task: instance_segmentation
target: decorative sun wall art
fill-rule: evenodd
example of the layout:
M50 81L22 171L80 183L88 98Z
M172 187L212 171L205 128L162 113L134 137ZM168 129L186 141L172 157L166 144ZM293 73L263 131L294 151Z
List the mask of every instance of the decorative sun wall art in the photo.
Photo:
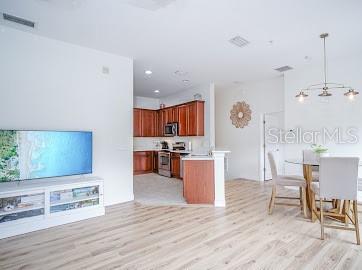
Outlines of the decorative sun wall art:
M230 118L232 122L233 125L237 128L242 128L246 127L251 119L251 114L252 112L249 105L246 102L242 101L243 102L238 102L235 104L234 104L232 109L230 112Z

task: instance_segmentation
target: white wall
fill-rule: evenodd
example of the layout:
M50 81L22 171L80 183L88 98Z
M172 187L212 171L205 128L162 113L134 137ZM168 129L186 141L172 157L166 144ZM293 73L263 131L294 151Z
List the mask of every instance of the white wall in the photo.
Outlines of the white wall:
M160 108L160 100L156 98L152 98L136 96L134 98L134 108L140 108L147 109L156 110Z
M284 82L282 76L274 79L257 82L246 83L231 89L217 89L215 97L215 105L216 147L231 150L231 152L228 156L228 171L226 175L226 179L231 179L242 178L254 180L258 180L262 179L260 168L261 157L262 125L262 118L264 113L283 111L284 107ZM252 118L247 127L241 128L235 128L230 119L230 111L233 105L239 101L244 101L249 104L252 111Z
M328 142L324 145L328 146L330 154L343 155L355 155L362 158L362 123L361 119L362 113L362 96L360 95L352 102L342 95L345 91L341 90L333 91L333 96L330 98L329 103L323 103L318 96L319 92L310 93L308 97L303 104L299 103L295 97L298 89L307 87L308 85L318 83L323 80L322 64L317 66L310 66L303 70L293 70L285 74L285 120L287 130L294 129L299 127L306 131L316 131L320 130L324 127L329 129L340 128L344 131L351 126L357 128L360 140L359 144L337 144L333 142ZM342 83L355 87L356 90L362 93L362 82L361 78L362 70L362 55L356 55L352 58L345 58L336 60L330 59L328 62L328 81ZM303 144L292 144L285 147L287 158L300 158L302 150L311 146ZM286 173L296 173L296 166L289 165Z
M0 91L0 129L7 129L84 130L94 131L94 174L104 178L105 182L105 201L107 205L133 200L132 158L133 61L130 59L49 39L9 28L4 27L0 34L0 72L1 76ZM109 68L109 74L102 74L103 65Z

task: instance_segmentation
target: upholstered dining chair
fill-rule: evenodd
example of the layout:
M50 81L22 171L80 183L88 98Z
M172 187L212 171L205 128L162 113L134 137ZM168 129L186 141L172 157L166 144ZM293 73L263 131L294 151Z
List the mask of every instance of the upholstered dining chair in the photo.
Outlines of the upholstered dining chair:
M312 164L318 164L319 162L319 158L317 154L312 150L308 149L304 149L306 150L303 150L303 162L306 162ZM314 182L318 182L319 180L319 166L312 166L312 181Z
M362 178L359 178L358 181L358 203L361 204L362 204Z
M359 158L351 157L320 157L319 179L319 183L312 183L312 215L317 215L320 221L321 227L321 239L324 240L324 227L331 228L356 231L357 245L360 245L360 241L357 202L358 190L358 172ZM323 203L327 198L332 199L343 200L345 206L342 213L330 212L325 212ZM327 215L335 219L337 218L341 218L347 222L349 220L355 226L351 227L347 224L343 224L343 226L331 225L326 225L324 219ZM319 213L317 210L315 200L315 194L319 194L320 204L320 208ZM350 209L350 203L352 200L352 209Z
M300 207L303 211L304 217L307 217L306 194L306 182L304 178L300 176L279 175L277 167L276 161L278 154L277 150L272 152L268 152L268 157L272 174L272 182L273 186L272 189L272 193L269 205L269 214L272 214L275 205L298 206L297 204L284 203L280 202L276 202L276 199L298 199L300 202ZM277 187L299 187L300 191L300 198L290 197L281 197L276 195L277 191Z

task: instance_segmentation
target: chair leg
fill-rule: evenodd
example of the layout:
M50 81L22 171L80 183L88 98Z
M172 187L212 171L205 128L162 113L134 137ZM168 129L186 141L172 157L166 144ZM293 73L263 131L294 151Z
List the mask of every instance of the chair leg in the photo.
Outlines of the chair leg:
M303 207L302 205L304 217L306 218L308 217L307 212L307 203L306 194L306 190L303 186L303 188L301 188L302 194L301 193L302 197L302 199Z
M316 210L316 205L315 196L314 192L311 191L310 193L311 199L311 221L314 223L316 221L317 217L315 212Z
M357 200L353 201L353 211L355 224L356 236L357 241L357 245L360 245L360 238L359 229L358 212L357 201L355 201Z
M299 191L300 195L299 193L300 197L299 196L300 199L300 206L302 211L303 209L303 192L302 187L299 187Z
M323 200L324 199L320 198L320 216L321 232L321 240L324 240L324 216L323 211L324 213L323 208Z
M344 221L346 226L347 224L348 226L349 220L347 214L349 213L350 209L350 202L349 200L345 200L344 203L344 207L345 221Z
M276 194L276 186L274 185L272 189L272 193L269 205L269 215L271 215L274 207Z

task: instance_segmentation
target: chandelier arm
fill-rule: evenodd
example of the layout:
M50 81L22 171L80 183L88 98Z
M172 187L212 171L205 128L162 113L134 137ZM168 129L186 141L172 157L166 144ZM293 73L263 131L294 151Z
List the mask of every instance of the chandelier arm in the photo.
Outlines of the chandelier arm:
M319 83L317 84L313 84L308 86L308 88L310 88L316 86L322 86L323 85L324 87L325 83ZM330 85L334 85L345 86L345 84L338 83L334 83L328 82L325 84Z

